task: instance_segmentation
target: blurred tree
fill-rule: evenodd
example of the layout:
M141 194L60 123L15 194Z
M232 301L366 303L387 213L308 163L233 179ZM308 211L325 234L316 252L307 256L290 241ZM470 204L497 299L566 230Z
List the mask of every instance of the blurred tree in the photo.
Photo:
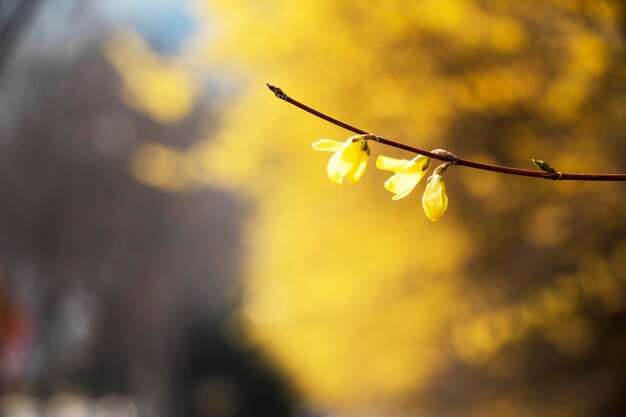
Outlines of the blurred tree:
M324 171L327 156L312 153L309 143L324 136L342 140L349 134L274 100L262 83L274 81L295 97L368 130L424 148L445 148L463 157L532 169L530 158L544 158L559 170L577 172L623 172L626 167L623 6L615 1L544 1L518 2L459 0L343 2L230 0L205 2L207 16L218 17L220 31L206 58L213 71L238 75L242 88L212 146L200 145L193 151L214 183L243 193L257 205L247 224L248 257L245 268L248 284L245 303L237 318L245 323L251 340L267 348L294 376L312 401L334 409L359 410L453 416L543 415L547 416L622 415L626 406L624 321L626 272L626 190L624 184L553 183L452 167L446 174L450 204L445 219L434 225L422 217L418 195L392 204L382 184L387 175L369 168L359 185L337 187L327 181ZM407 155L374 145L372 154Z
M178 365L172 383L174 389L176 409L172 410L172 415L195 417L223 417L252 416L263 417L286 416L292 414L293 393L259 352L240 349L225 341L219 324L198 322L189 326L183 338L183 342L176 356Z
M32 18L40 4L40 0L9 0L0 4L0 75L11 53L13 47L19 38L20 33L27 27L30 19Z
M0 395L17 391L45 399L62 391L96 398L114 391L128 395L137 402L141 415L166 415L182 401L179 385L195 391L203 376L217 369L234 384L248 387L240 399L245 403L257 388L274 393L283 400L277 407L267 403L249 401L275 416L287 415L294 399L281 391L283 379L257 355L245 350L237 353L251 368L243 374L235 364L207 363L201 352L195 352L190 367L197 366L196 380L179 372L190 323L204 322L197 330L217 334L203 348L227 350L220 326L230 311L240 304L239 276L240 236L238 220L246 210L231 194L206 188L187 193L174 193L136 183L129 168L135 153L147 146L168 146L184 150L198 140L200 121L214 119L216 112L208 102L193 101L189 93L175 89L174 98L183 96L183 109L166 94L156 97L169 99L170 108L137 105L137 111L125 106L119 94L129 81L119 77L100 51L101 38L113 30L90 2L48 1L34 25L28 28L0 78L0 262L2 273L0 281ZM187 81L179 67L147 50L140 40L122 46L147 62L140 63L155 77ZM160 86L143 89L133 82L135 103L142 103L144 92L161 94ZM214 415L211 403L201 413L190 410L184 416L195 417ZM143 48L144 56L131 48ZM240 412L223 416L242 416ZM263 377L274 383L269 387Z

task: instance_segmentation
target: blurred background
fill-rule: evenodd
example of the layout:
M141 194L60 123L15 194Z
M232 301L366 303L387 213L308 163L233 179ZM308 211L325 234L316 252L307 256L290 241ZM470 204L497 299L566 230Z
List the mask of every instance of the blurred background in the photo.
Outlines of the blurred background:
M263 82L275 83L295 98L364 129L423 149L445 148L463 158L532 169L531 158L543 159L563 172L626 172L626 2L614 0L550 0L517 2L497 0L344 1L292 0L1 0L0 5L0 415L12 417L104 417L375 416L570 417L626 415L626 183L551 182L453 167L445 173L450 207L441 221L432 224L421 212L421 186L407 198L393 203L382 185L388 175L370 165L359 184L336 186L326 179L327 154L312 151L310 144L323 137L343 141L351 134L275 99ZM411 158L406 153L372 144L372 154Z

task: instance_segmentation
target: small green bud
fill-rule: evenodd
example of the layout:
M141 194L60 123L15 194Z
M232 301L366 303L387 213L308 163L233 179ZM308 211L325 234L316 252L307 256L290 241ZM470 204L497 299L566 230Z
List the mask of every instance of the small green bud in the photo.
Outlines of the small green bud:
M551 174L555 174L558 172L553 168L547 163L541 160L533 159L532 158L533 163L540 169L545 172Z
M368 144L367 140L363 140L362 142L361 140L361 150L365 152L369 156L371 152Z

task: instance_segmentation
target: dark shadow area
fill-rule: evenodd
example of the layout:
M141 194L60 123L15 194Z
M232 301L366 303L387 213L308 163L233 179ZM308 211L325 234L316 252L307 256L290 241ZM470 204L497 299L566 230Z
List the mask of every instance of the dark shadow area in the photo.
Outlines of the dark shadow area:
M180 359L173 382L176 387L177 409L171 414L187 417L249 416L267 417L290 415L293 405L293 394L288 388L285 382L259 352L240 350L226 343L218 325L198 321L187 328L179 353L175 356Z
M214 113L210 103L200 103L191 115L178 124L164 126L126 108L119 99L119 80L100 54L98 41L106 28L86 5L52 18L53 7L44 8L35 25L15 51L0 78L0 266L0 394L20 393L44 400L61 392L94 399L115 391L136 401L141 415L163 415L174 407L188 416L288 416L295 404L278 372L256 352L230 350L220 336L221 323L240 303L240 221L246 209L231 195L210 188L175 194L144 187L131 178L127 166L132 153L146 140L184 149L199 139L199 123ZM78 19L93 32L74 34L68 51L59 45L56 53L41 54L46 30L37 27L48 18L69 26ZM211 385L214 376L226 381L226 385Z

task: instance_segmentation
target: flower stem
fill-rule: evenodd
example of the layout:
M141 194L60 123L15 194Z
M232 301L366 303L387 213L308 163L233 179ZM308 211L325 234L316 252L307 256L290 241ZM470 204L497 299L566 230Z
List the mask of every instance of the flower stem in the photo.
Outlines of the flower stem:
M459 158L448 152L434 152L424 150L387 139L370 133L329 116L302 103L290 97L280 88L266 82L267 87L280 99L285 101L309 113L340 127L358 134L367 135L371 135L371 140L393 147L429 157L433 159L471 168L513 175L558 180L599 181L626 181L626 174L599 174L565 173L555 171L551 173L483 163Z

